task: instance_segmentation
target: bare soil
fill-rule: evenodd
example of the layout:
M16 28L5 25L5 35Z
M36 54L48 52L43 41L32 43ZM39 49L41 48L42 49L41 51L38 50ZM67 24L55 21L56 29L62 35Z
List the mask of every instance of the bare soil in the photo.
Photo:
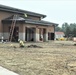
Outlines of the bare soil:
M31 43L25 43L25 47L23 48L19 48L19 44L17 43L12 43L12 46L11 43L0 43L0 65L19 74L20 75L76 75L76 45L75 47L74 42L70 41L49 41L49 42L33 43L29 42ZM27 47L30 46L33 45L38 46L34 48L35 47Z

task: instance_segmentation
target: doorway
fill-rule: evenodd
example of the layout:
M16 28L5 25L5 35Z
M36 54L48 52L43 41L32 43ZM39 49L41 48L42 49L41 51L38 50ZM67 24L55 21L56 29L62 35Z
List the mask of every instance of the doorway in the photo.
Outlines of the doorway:
M34 36L35 32L35 28L30 28L26 27L25 36L25 41L34 41L35 40L35 36L34 38L35 34Z
M50 33L49 31L48 36L48 40L54 40L54 33Z
M51 40L54 40L54 33L51 33Z

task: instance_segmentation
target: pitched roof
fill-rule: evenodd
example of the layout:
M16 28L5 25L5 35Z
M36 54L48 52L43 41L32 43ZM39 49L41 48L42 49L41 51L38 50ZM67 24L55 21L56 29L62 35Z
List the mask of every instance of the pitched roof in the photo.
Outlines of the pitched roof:
M12 22L14 20L21 22L22 20L22 22L32 24L43 25L47 26L58 25L58 24L46 21L40 20L33 20L27 17L19 16L16 17L15 15L15 18L13 17L14 15L13 15L9 17L4 19L4 20L1 21L3 22L7 22L11 21Z
M60 35L65 35L64 32L55 32L55 34Z
M43 17L43 18L47 16L45 15L33 12L28 11L15 8L3 5L0 4L0 11L5 11L15 13L22 14L26 13L25 14L38 17Z

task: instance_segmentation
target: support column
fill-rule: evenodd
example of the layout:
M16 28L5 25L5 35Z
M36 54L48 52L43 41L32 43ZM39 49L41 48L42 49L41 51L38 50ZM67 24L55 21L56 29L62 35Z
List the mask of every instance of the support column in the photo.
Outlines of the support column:
M1 22L0 20L0 40L3 35L3 26Z
M43 28L41 28L41 34L42 42L44 38L43 37Z
M37 27L35 30L35 37L34 41L37 41L35 42L39 41L39 29Z
M29 35L30 37L29 28L27 28L27 38L26 36L28 42L29 41L29 37L30 39Z
M25 40L25 26L24 25L20 25L19 30L19 39L23 40L24 42Z
M48 29L46 29L46 31L44 35L45 35L44 38L45 36L45 41L48 41Z

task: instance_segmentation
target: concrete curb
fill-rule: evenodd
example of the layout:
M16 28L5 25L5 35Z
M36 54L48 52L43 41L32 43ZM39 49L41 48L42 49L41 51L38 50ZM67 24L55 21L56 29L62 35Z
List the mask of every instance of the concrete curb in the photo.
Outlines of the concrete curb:
M18 74L17 74L4 68L0 66L0 75L20 75Z

